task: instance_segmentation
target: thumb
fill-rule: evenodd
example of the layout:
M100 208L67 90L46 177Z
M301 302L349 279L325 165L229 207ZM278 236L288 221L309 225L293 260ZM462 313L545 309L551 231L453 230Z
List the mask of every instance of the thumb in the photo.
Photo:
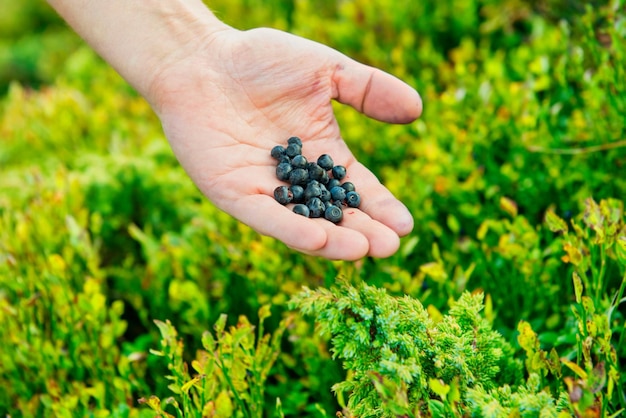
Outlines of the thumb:
M360 112L370 117L384 122L405 124L412 122L420 116L422 111L422 99L415 89L399 79L383 71L357 62L343 55L343 60L338 63L332 76L334 99L341 103L350 105Z

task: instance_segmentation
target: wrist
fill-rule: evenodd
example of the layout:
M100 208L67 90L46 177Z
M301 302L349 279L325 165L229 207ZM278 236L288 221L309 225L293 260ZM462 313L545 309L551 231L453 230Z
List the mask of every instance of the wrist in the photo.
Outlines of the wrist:
M216 18L200 0L69 0L47 0L80 36L84 39L131 85L154 106L156 92L154 85L163 73L198 50L209 48L216 34L231 28Z

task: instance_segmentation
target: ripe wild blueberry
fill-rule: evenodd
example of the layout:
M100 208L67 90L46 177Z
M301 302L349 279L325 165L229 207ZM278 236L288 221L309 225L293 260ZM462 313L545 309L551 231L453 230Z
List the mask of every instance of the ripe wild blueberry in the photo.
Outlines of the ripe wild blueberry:
M333 190L331 189L336 186L341 186L341 184L340 180L334 179L329 179L328 184L327 182L326 186L329 190Z
M281 163L277 165L276 170L276 175L279 180L285 181L289 179L290 174L292 170L292 168L291 164L287 163Z
M296 136L292 136L287 140L287 144L289 145L293 144L297 145L301 147L303 146L303 144L300 138Z
M308 215L312 218L317 218L321 217L324 213L325 209L325 206L323 202L317 197L313 197L308 201L307 205L310 211L310 215Z
M296 168L289 173L289 177L288 178L291 184L293 185L297 185L304 186L306 185L309 178L308 172L304 169L300 168Z
M341 187L347 192L355 191L355 187L353 183L349 182L346 182L341 185Z
M330 191L332 200L337 201L343 201L346 197L346 191L343 187L337 186L336 186L330 189Z
M285 205L291 202L293 197L293 195L291 191L287 186L279 186L274 190L274 194L275 200L279 202L280 204Z
M360 205L361 201L360 195L355 191L351 191L346 194L346 201L347 205L351 207L356 208Z
M300 145L294 144L290 144L286 149L286 154L291 158L295 157L296 155L300 155L302 147Z
M320 198L323 202L327 202L331 200L331 194L326 187L322 184L320 186L321 191Z
M291 161L293 168L305 168L307 164L307 159L302 155L296 155Z
M328 173L321 167L318 164L314 163L312 164L308 164L307 166L309 174L310 179L319 181L323 179L324 178L324 174Z
M342 180L346 175L346 169L344 166L338 165L333 167L332 168L332 172L333 178L340 180Z
M340 222L343 218L343 212L341 208L337 206L331 205L326 208L324 215L325 219L326 219L334 223L336 223Z
M322 175L322 177L319 181L323 184L326 185L330 179L327 171L324 171Z
M317 163L317 164L325 170L331 170L334 165L334 163L331 157L327 154L323 154L318 158Z
M320 198L321 194L322 194L322 190L318 182L310 182L304 191L304 197L305 201L308 201L314 197Z
M276 145L278 146L273 147L271 151L271 156L276 159L278 160L285 155L286 155L286 151L284 147L280 145Z
M294 213L307 217L309 217L310 213L309 207L302 203L294 205L293 210Z
M303 203L304 201L304 189L302 186L298 185L289 186L293 196L292 201L294 203Z

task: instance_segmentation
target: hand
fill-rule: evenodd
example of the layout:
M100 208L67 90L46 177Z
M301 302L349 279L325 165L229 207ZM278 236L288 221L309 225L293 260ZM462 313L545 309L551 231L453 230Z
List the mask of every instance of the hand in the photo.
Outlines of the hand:
M161 68L150 87L150 100L161 120L166 135L179 161L202 192L220 208L261 233L277 238L298 251L333 259L355 260L365 256L388 257L398 250L400 237L412 231L413 221L408 209L390 193L369 170L357 161L342 139L331 105L332 99L352 106L370 117L393 123L409 123L421 114L421 100L416 91L401 81L379 70L357 63L329 47L273 29L242 31L225 28L177 57L185 56ZM274 201L273 189L283 183L275 177L276 161L270 157L270 149L277 144L285 145L289 136L299 136L304 141L303 153L310 161L327 152L339 164L346 166L349 180L355 184L363 200L360 209L344 209L344 220L337 225L323 219L307 219Z

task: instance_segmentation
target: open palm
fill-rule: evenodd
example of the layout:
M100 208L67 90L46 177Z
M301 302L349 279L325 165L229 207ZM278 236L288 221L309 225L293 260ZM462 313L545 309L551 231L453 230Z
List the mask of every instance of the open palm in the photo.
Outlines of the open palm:
M206 42L206 50L194 51L162 73L155 108L160 117L166 134L180 162L201 191L220 208L263 234L275 237L296 250L333 259L357 259L364 256L387 257L398 249L399 237L412 231L413 222L409 212L377 179L369 170L357 161L342 139L331 103L333 99L350 105L371 117L392 123L407 123L418 117L421 111L420 96L405 83L381 71L358 63L330 48L284 32L268 29L255 29L248 31L225 30ZM285 145L289 136L299 136L303 141L303 155L314 162L320 154L329 153L337 164L346 166L348 174L346 180L354 183L362 198L360 209L345 209L343 221L337 225L322 219L309 219L296 214L273 199L273 189L282 183L275 176L276 161L270 157L270 149L277 144Z

